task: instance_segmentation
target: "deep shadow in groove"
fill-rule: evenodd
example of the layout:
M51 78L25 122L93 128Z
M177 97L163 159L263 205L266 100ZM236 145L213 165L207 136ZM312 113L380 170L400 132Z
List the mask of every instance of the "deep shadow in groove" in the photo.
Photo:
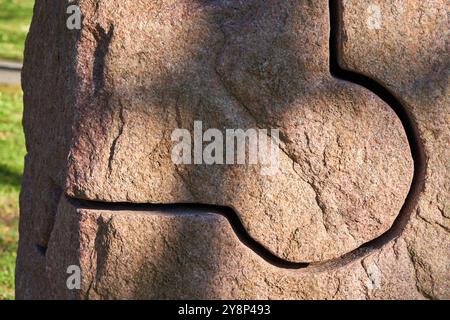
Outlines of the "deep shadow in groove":
M418 130L407 111L396 97L387 89L372 79L364 75L343 69L339 66L340 24L342 11L341 6L341 0L329 0L330 24L330 72L332 76L338 79L354 83L367 89L375 94L390 106L402 123L409 143L414 164L414 176L409 192L401 209L391 228L379 237L364 244L358 248L338 258L318 263L295 263L279 258L250 236L235 211L230 207L202 204L170 204L116 203L85 200L67 197L68 202L78 208L96 210L125 211L145 211L150 212L161 211L168 214L219 214L225 217L241 242L252 250L268 263L280 268L311 272L328 270L343 266L367 255L380 248L394 239L401 235L407 224L413 211L417 204L419 195L424 187L426 167L426 158Z
M37 244L36 243L35 247L37 251L40 256L45 257L46 255L47 249L48 248Z
M191 214L195 215L210 214L216 214L224 216L228 221L239 240L267 262L279 268L294 269L306 268L309 264L307 263L298 263L290 262L280 258L272 253L262 245L252 238L248 233L235 211L229 207L213 205L188 203L166 204L121 203L102 202L77 199L67 197L68 202L78 208L94 210L123 211L144 211L150 213L160 211L166 214L175 214L184 215Z
M426 169L426 158L422 141L417 127L409 113L393 93L379 83L365 75L361 74L341 68L339 64L340 45L342 44L340 37L342 16L342 0L329 0L330 18L330 73L336 78L357 84L371 91L379 97L390 106L400 120L404 128L409 144L411 153L414 163L414 174L410 189L403 205L391 228L382 235L377 238L366 243L359 248L353 251L352 258L357 258L362 255L380 248L385 244L399 236L405 228L418 201L419 194L423 191Z

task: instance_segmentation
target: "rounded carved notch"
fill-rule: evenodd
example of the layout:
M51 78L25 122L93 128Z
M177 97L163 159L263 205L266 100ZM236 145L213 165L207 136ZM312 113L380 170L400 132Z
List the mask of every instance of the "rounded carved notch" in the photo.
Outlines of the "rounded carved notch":
M281 259L293 262L319 262L339 257L378 237L390 228L404 203L413 175L413 162L405 132L395 112L375 94L363 87L331 77L329 59L329 14L327 1L226 1L166 1L154 3L143 11L138 3L130 2L127 9L130 19L124 20L113 2L100 3L95 16L86 15L78 49L78 71L93 75L91 81L85 81L79 89L82 93L77 103L78 120L70 160L67 192L70 196L97 201L145 203L195 203L228 206L235 210L250 236ZM227 129L276 129L280 131L279 158L276 175L262 175L259 167L248 163L235 165L175 164L171 157L172 146L171 135L177 127L193 132L195 121L201 121L204 129L216 128L225 133ZM96 141L95 146L87 150L90 141ZM83 57L91 57L93 61L83 61ZM95 12L87 7L84 12Z

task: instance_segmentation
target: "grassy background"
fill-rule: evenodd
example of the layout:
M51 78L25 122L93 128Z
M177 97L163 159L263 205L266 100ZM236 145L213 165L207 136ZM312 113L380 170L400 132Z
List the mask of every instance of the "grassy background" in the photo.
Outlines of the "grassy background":
M31 19L34 0L0 0L0 59L15 60L19 61L23 60L23 55L24 43L29 27Z
M14 298L14 274L18 235L18 199L23 168L23 158L25 154L24 138L21 124L22 114L22 92L20 87L4 86L0 86L0 197L0 299L10 299Z
M23 158L25 154L24 138L21 125L22 115L22 92L20 86L5 86L0 84L0 299L14 299L14 276L18 234L18 214L19 210L18 199L23 168ZM22 61L23 55L24 43L31 19L34 0L0 0L0 59Z

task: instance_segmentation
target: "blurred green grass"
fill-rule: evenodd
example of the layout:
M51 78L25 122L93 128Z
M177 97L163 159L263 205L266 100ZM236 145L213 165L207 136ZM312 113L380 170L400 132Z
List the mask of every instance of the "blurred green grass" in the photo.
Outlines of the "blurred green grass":
M0 299L14 299L14 275L16 254L18 238L18 214L19 210L18 201L21 180L23 169L23 160L25 153L24 137L21 124L23 107L22 102L22 92L19 86L0 86Z
M31 20L34 0L0 0L0 59L23 61L23 56L24 44Z
M18 200L23 169L23 158L25 154L24 138L21 124L22 114L22 92L19 86L0 86L0 299L14 299L14 278L16 254L18 238L18 215L19 209ZM22 61L24 44L31 20L34 0L0 0L0 59Z

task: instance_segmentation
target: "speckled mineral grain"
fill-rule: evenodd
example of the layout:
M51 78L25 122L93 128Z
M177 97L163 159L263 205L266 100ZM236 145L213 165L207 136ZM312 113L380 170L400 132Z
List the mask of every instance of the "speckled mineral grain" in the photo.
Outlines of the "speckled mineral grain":
M79 0L84 22L80 31L66 29L66 3L37 1L26 47L23 81L25 107L24 122L28 150L21 200L20 242L17 264L16 290L18 298L131 299L163 298L392 299L450 298L449 127L449 105L448 4L444 1L330 1L267 1L173 0L151 1ZM173 130L180 127L193 131L194 121L202 121L204 129L280 129L279 166L274 175L261 175L259 165L177 165L171 160ZM332 72L337 66L365 77L387 92L362 86L348 77ZM69 265L81 266L81 289L69 290L66 285ZM330 34L338 46L330 48Z

